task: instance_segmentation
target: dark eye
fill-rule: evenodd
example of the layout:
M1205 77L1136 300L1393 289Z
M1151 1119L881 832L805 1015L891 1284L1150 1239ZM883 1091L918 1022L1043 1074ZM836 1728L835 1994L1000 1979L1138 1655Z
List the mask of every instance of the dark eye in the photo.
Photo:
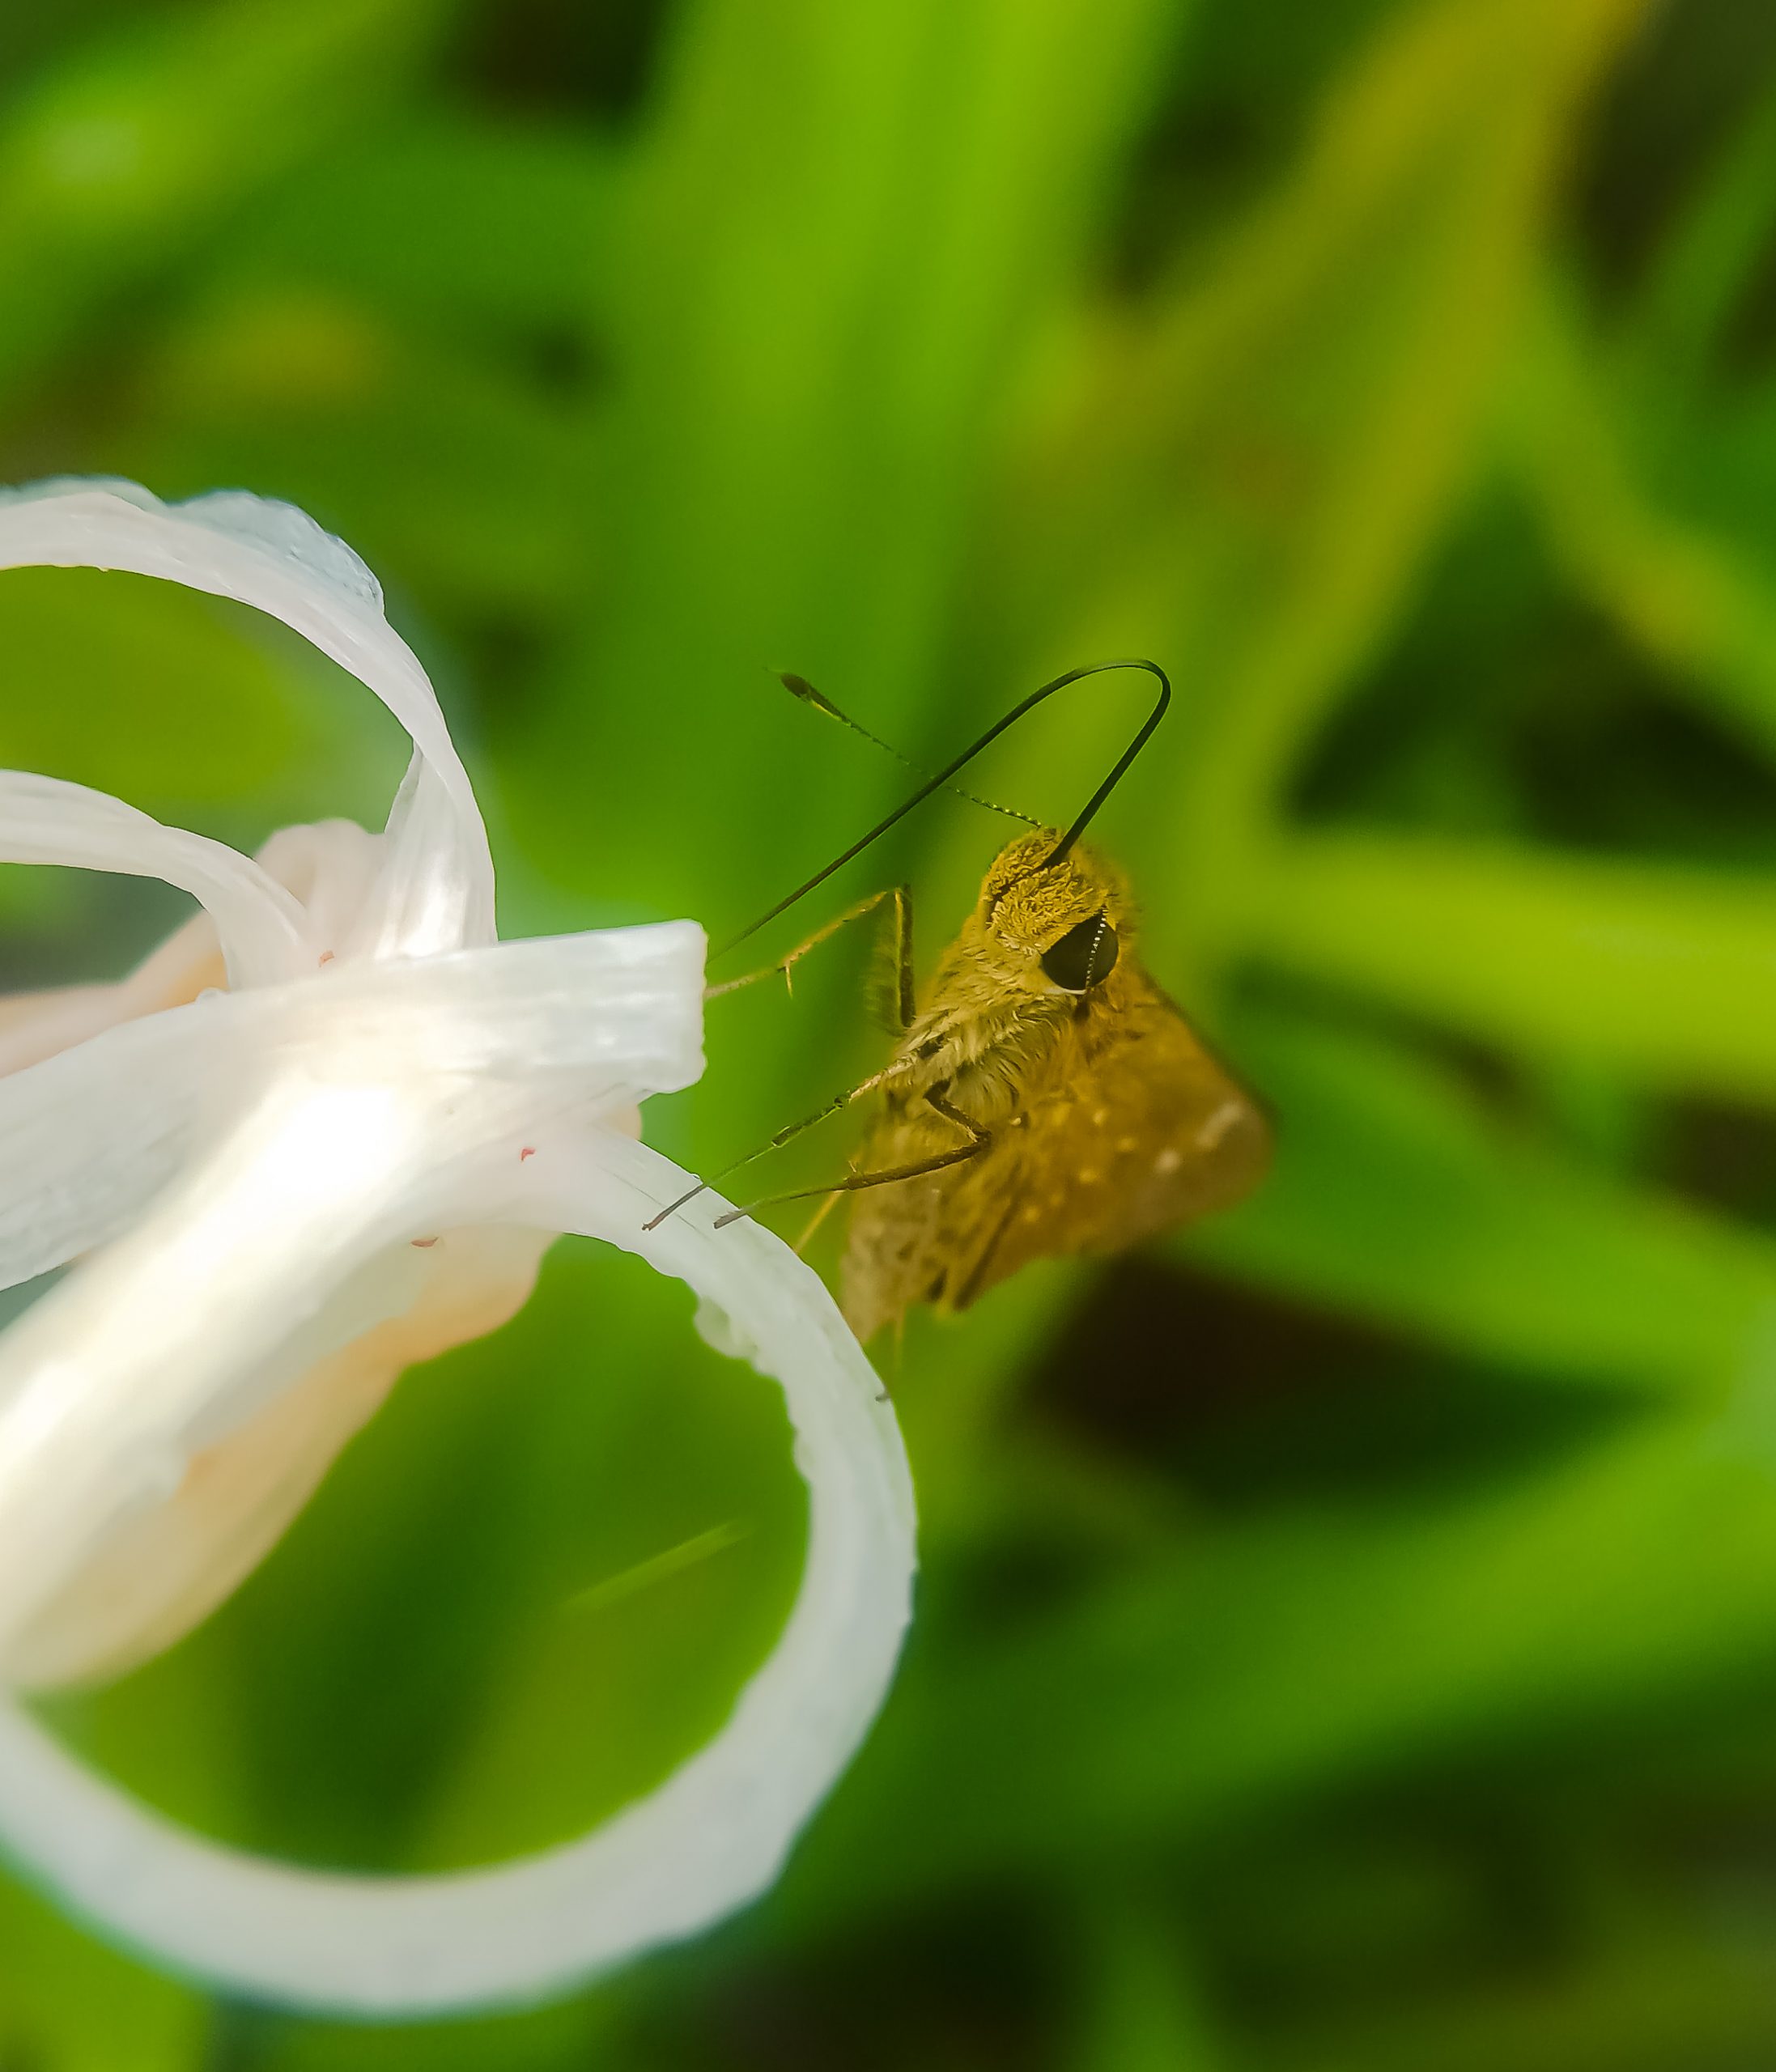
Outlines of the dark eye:
M1073 927L1041 957L1042 970L1056 985L1069 992L1083 993L1102 982L1115 966L1119 950L1118 936L1101 914Z

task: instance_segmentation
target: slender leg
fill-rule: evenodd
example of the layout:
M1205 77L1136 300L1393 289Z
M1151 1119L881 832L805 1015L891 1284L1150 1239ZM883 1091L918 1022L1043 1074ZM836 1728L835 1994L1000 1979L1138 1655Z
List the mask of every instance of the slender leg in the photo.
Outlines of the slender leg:
M971 1159L989 1148L992 1133L950 1104L937 1089L926 1094L927 1102L941 1115L967 1132L971 1140L954 1149L903 1166L872 1173L854 1174L840 1181L763 1198L729 1212L716 1220L713 1227L719 1229L760 1209L821 1195L832 1195L922 1177Z
M910 887L903 884L872 894L829 923L778 962L706 990L706 999L720 996L781 972L784 976L801 957L846 925L878 907L884 900L893 900L895 919L894 947L897 1013L902 1030L910 1027L915 1013L914 958ZM769 1152L779 1148L878 1087L887 1075L886 1069L837 1097L813 1115L777 1132L763 1144L692 1188L643 1225L644 1229L652 1231L702 1191Z
M644 1230L653 1230L696 1195L770 1152L784 1145L876 1089L887 1078L889 1068L835 1098L817 1112L778 1131L767 1142L699 1183L643 1225Z
M913 1013L913 967L910 887L903 884L873 893L836 916L777 962L740 977L707 987L705 997L712 999L781 974L789 984L792 967L809 952L847 926L877 910L886 900L894 902L895 923L894 947L897 979L896 1007L902 1030L910 1025Z

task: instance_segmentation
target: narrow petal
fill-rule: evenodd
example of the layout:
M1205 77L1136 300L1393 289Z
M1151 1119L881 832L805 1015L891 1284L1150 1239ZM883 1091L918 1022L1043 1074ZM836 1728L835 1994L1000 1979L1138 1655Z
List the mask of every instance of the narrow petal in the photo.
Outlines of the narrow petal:
M261 867L218 842L164 826L113 796L71 783L28 773L0 771L0 862L60 865L163 879L196 897L214 920L232 986L270 984L313 970L316 955L304 908L296 898Z
M122 1022L190 1003L206 992L225 988L231 979L213 917L204 912L194 916L120 981L0 996L0 1076L40 1062ZM384 841L351 822L334 821L283 829L261 847L256 864L273 882L273 890L292 896L302 909L307 945L315 966L329 962L348 936L382 863ZM260 978L257 961L247 966L246 983ZM239 983L244 978L238 961L232 975Z
M170 1645L229 1596L281 1537L348 1440L372 1417L406 1369L500 1327L528 1300L551 1233L507 1228L444 1231L421 1250L404 1244L368 1263L362 1274L380 1284L368 1298L384 1318L320 1360L245 1424L193 1456L172 1501L137 1519L21 1633L11 1651L11 1678L17 1688L40 1690L113 1679ZM330 1339L341 1328L338 1317L324 1321L317 1335Z
M176 1170L153 1207L37 1301L0 1337L0 1661L62 1594L148 1515L176 1500L194 1459L238 1431L352 1340L406 1310L414 1291L378 1267L379 1255L446 1227L503 1219L484 1211L544 1146L606 1116L626 1129L645 1094L690 1083L701 1072L702 931L673 923L376 964L342 965L293 985L219 996L134 1023L0 1081L0 1143L19 1146L11 1248L40 1271L45 1230L66 1245L122 1208L112 1127L148 1115L176 1141L138 1142L130 1187L152 1180L157 1159ZM91 1132L79 1162L52 1173L59 1125ZM146 1102L138 1059L158 1063L164 1081ZM598 1143L622 1145L618 1129L600 1128Z
M0 1287L17 1286L117 1238L138 1218L147 1204L176 1176L189 1151L207 1087L234 1054L229 1032L221 1025L219 999L128 1021L0 1078Z
M205 991L223 989L227 976L214 925L207 915L199 914L176 931L125 978L112 983L67 987L35 993L0 996L0 1076L15 1072L88 1040L118 1024L191 1002Z
M307 916L310 936L326 953L340 953L355 930L386 861L387 840L349 821L337 819L280 829L260 847L256 861L300 902Z
M868 1365L820 1282L777 1238L750 1222L712 1230L720 1204L707 1195L650 1234L641 1224L686 1185L686 1176L640 1145L591 1132L542 1150L511 1177L506 1212L516 1218L600 1236L686 1280L726 1320L724 1335L782 1385L810 1499L809 1543L802 1588L784 1633L717 1737L652 1794L579 1842L478 1873L417 1879L338 1876L253 1858L177 1829L87 1770L15 1705L0 1705L0 1836L79 1912L157 1959L246 1996L363 2015L406 2015L535 1998L707 1926L769 1885L799 1830L847 1764L884 1696L908 1618L914 1560L911 1488L898 1430Z
M120 1025L0 1079L0 1287L16 1285L122 1236L186 1162L204 1119L220 1109L220 1096L274 1060L341 1083L375 1085L425 1075L474 1076L479 1085L435 1132L437 1162L457 1129L492 1133L496 1114L515 1131L568 1103L576 1114L627 1119L645 1094L691 1084L700 1073L702 931L686 923L520 941L445 957L330 967L321 978L209 999ZM0 1341L0 1401L12 1364ZM444 1221L477 1221L474 1201ZM390 1240L424 1233L391 1229Z
M185 1017L140 1028L16 1085L0 1085L0 1289L19 1285L120 1235L175 1174L189 1151L206 1089L240 1042L218 1020L210 1001L202 1018ZM223 987L228 979L213 919L197 915L120 982L0 998L0 1081L83 1046L121 1025L143 1021ZM265 845L259 862L275 891L299 901L312 945L341 940L380 860L382 841L351 822L338 822L284 830Z
M383 616L380 588L358 557L293 507L229 491L168 507L133 483L60 479L0 494L0 567L83 566L130 571L243 601L281 619L359 678L389 707L414 739L417 757L396 806L368 948L413 955L492 940L494 933L493 876L485 833L470 785L423 669Z

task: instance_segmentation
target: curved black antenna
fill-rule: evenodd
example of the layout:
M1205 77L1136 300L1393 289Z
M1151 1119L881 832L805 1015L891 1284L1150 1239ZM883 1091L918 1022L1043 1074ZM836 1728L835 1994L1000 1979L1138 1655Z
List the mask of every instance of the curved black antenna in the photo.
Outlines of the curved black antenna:
M923 775L928 773L890 744L848 715L802 677L792 673L780 673L779 680L797 699L846 727L903 765ZM1017 820L1029 827L1036 828L1043 824L1031 817L957 785L945 787L954 795L996 814Z
M1058 679L1018 709L1021 712L1047 693L1081 676L1122 667L1145 669L1157 677L1162 688L1152 711L1124 753L1052 852L1039 868L1045 869L1064 858L1124 775L1156 728L1169 705L1171 692L1169 679L1159 664L1145 659L1102 664L1073 673L1073 677Z
M1169 704L1172 690L1166 673L1156 662L1143 657L1110 660L1074 669L1047 682L1026 698L852 846L713 953L724 955L763 928L874 843L1024 715L1056 691L1097 674L1124 669L1144 670L1158 679L1161 691L1149 715L1115 766L1053 850L1037 868L1047 868L1065 856L1151 736Z

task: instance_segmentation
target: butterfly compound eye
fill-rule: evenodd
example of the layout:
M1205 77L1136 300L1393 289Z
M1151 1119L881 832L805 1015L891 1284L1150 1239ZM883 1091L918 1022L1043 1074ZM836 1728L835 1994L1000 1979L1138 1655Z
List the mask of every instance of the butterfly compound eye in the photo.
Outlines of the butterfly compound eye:
M1115 966L1120 949L1117 934L1101 914L1073 927L1045 952L1040 960L1043 970L1053 983L1069 992L1084 993L1102 982Z

